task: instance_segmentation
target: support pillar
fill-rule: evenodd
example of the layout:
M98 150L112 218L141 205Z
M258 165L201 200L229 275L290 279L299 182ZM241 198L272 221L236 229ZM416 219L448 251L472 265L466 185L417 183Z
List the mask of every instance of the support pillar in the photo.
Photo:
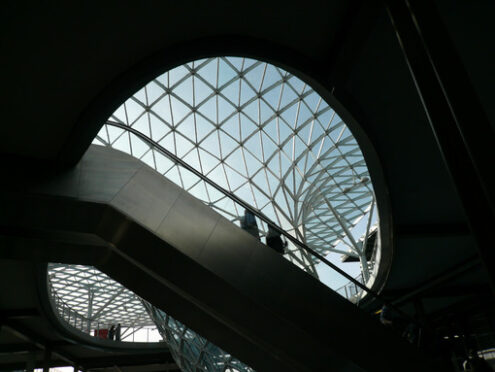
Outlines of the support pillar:
M51 358L51 351L49 348L45 347L44 353L43 364L43 372L49 372L50 368Z
M493 247L493 228L495 224L495 187L493 167L493 147L495 143L495 135L462 62L458 56L433 1L423 0L385 0L388 13L393 24L400 44L443 158L464 208L471 231L476 241L480 258L487 272L492 289L495 293L495 251Z

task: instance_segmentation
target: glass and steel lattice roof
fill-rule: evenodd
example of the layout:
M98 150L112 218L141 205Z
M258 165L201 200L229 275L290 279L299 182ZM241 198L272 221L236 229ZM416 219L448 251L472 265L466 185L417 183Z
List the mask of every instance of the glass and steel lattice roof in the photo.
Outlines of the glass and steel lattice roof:
M93 143L112 147L128 153L144 162L238 225L245 209L233 199L233 195L264 215L273 223L322 255L343 254L359 262L364 282L369 282L378 266L366 256L367 237L377 229L377 213L373 189L361 150L346 124L325 100L307 84L289 72L268 63L247 58L215 57L187 63L158 76L125 101L104 124ZM113 303L118 319L145 325L155 324L183 370L252 370L162 312L137 297L132 298L114 282L106 285L110 292L95 292L96 308ZM87 298L87 284L99 288L105 275L92 268L57 264L50 267L50 279L56 294L84 313L89 311L83 305ZM317 268L318 260L290 241L285 257L314 276L318 276ZM267 223L257 219L261 235L265 235L268 229ZM196 171L191 172L185 164Z
M144 306L140 297L105 274L91 266L50 263L48 267L48 284L55 309L63 319L83 332L90 333L98 329L108 329L112 325L121 324L123 331L123 337L125 341L131 341L125 337L144 327L157 327Z
M274 223L321 254L332 252L358 257L363 255L359 240L372 225L352 231L363 220L375 218L374 195L367 168L359 146L346 125L334 110L308 85L290 73L271 64L247 58L219 57L195 61L178 67L159 76L144 86L116 110L99 132L94 143L113 147L132 154L212 207L232 221L238 222L244 210L228 196L220 192L180 165L177 160L185 162L206 177L263 213ZM314 264L319 262L291 243L287 256L296 264L315 275ZM267 225L259 221L262 233L267 231Z

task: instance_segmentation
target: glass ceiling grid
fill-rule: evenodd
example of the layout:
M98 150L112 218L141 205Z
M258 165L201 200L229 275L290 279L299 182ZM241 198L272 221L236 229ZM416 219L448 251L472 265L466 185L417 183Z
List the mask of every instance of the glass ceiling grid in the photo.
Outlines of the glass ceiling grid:
M164 147L168 146L175 155L189 162L194 168L263 212L267 211L280 226L300 239L306 238L311 243L309 226L319 229L311 214L315 214L319 224L335 234L325 234L325 244L318 244L318 251L327 254L339 239L341 230L332 214L314 213L323 202L312 203L311 193L323 193L336 204L334 208L346 225L353 228L373 200L371 187L364 182L358 184L355 179L368 180L366 169L358 175L355 168L365 165L359 147L345 125L331 108L309 87L294 76L266 63L245 59L233 64L232 58L220 57L193 62L167 72L148 84L123 105L125 116L119 108L110 119L136 129ZM223 199L213 200L207 187L196 187L203 181L193 177L185 170L172 163L170 167L161 173L195 195L233 221L238 220L243 210ZM146 162L158 170L156 153L150 144L141 144L143 148L140 152L135 149L141 141L123 130L112 139L106 124L98 136L98 142L122 149L143 160L150 151L153 161ZM162 125L161 135L156 138L157 124L153 125L150 115L156 115ZM127 133L129 146L122 147L116 142ZM140 124L140 119L147 111L148 123ZM150 103L147 91L154 91L155 99ZM167 98L167 108L159 103ZM304 225L304 235L298 226ZM367 202L357 204L364 197ZM219 201L223 201L223 207L219 207Z
M309 86L293 75L267 63L244 58L218 57L191 62L162 74L138 91L115 111L96 136L94 143L115 148L135 156L238 225L245 208L181 165L181 160L204 176L264 214L284 230L323 255L333 252L362 259L366 238L377 226L375 201L366 165L358 145L345 124L331 107ZM203 370L209 366L218 371L251 370L228 354L92 268L54 264L50 268L50 279L53 286L68 304L83 315L88 315L88 287L94 290L93 313L109 321L130 322L144 326L155 323L168 343L182 369L189 371ZM285 256L295 264L315 276L318 260L290 241ZM256 217L262 235L266 234L267 224ZM363 270L368 270L368 263L361 261Z

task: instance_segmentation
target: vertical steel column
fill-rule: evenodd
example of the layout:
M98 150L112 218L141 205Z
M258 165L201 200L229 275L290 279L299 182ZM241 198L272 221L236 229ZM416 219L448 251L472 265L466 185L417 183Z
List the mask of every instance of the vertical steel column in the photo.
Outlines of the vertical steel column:
M49 372L50 368L51 358L51 350L47 347L46 346L44 350L43 367L43 372Z
M473 235L477 243L479 254L487 272L492 289L495 293L495 251L493 241L493 231L495 224L495 187L493 167L494 160L493 149L495 145L495 136L492 128L461 61L457 54L432 0L385 0L388 13L395 29L398 39L447 168L453 180L467 217Z

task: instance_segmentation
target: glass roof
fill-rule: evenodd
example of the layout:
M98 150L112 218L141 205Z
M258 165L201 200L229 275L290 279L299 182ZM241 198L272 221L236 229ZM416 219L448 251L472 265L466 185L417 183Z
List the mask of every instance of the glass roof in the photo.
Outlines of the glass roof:
M87 319L94 323L98 322L102 328L119 323L124 327L137 327L156 326L143 305L141 299L131 291L95 268L90 266L49 263L48 268L48 275L49 285L53 293L60 298L64 305L74 311L83 319Z
M358 225L360 221L375 220L373 191L365 161L356 140L338 114L309 86L292 74L271 64L246 58L218 57L195 61L175 68L157 77L137 92L116 110L99 132L94 143L113 147L133 155L149 165L234 222L238 222L244 209L226 196L175 162L180 159L223 188L231 192L261 212L283 229L321 254L332 252L358 257L362 252L359 241L370 228L370 224ZM316 275L314 264L319 262L291 243L287 257L299 266ZM262 233L266 233L267 225L258 220ZM160 148L166 149L173 156L166 156Z
M334 110L312 88L292 74L271 64L246 58L217 57L194 61L173 69L155 78L123 103L104 124L93 143L118 149L138 158L238 225L245 209L229 197L231 193L262 213L277 225L297 239L323 255L332 254L345 255L361 262L361 270L365 283L377 265L366 259L366 239L377 227L377 214L373 190L363 156L355 139L346 125ZM207 365L217 371L251 369L140 298L94 268L75 265L50 264L49 279L55 294L81 315L96 314L109 325L119 322L124 326L156 325L164 339L168 342L176 360L183 370L192 371ZM285 257L317 277L318 260L290 242ZM267 224L258 219L261 235L267 234ZM184 167L184 163L195 169L207 182ZM88 295L92 290L94 294L89 310Z

